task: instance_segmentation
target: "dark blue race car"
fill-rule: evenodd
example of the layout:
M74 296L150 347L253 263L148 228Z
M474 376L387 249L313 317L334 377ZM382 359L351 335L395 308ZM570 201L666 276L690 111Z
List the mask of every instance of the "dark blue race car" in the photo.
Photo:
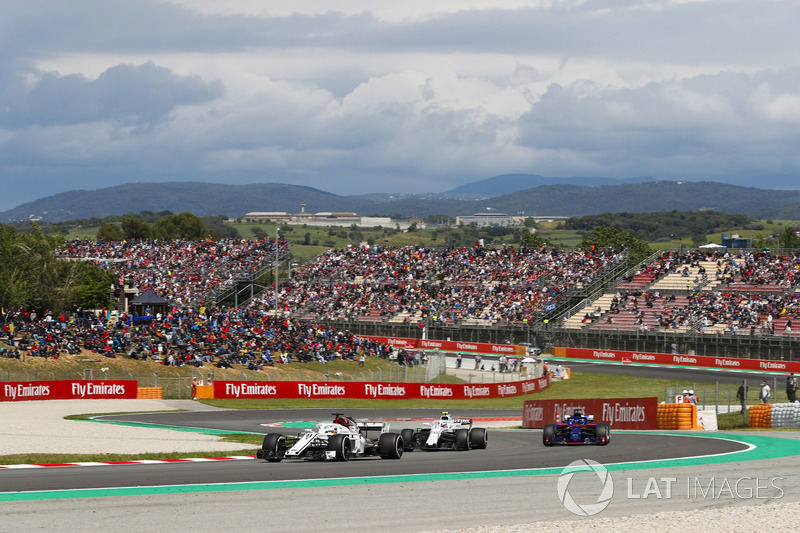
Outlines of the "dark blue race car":
M610 440L610 428L608 424L594 424L594 415L585 415L576 410L572 416L566 417L563 423L546 425L543 430L543 442L544 446L565 445L607 445Z

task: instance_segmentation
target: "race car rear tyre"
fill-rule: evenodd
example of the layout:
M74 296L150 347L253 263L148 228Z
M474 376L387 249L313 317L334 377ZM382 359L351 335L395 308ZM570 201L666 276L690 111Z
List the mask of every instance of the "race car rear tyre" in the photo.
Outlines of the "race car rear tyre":
M556 424L548 424L543 429L543 444L546 446L553 446L553 440L556 434Z
M469 429L457 429L455 432L455 449L459 451L468 451L470 448Z
M404 450L404 439L399 433L384 433L379 436L378 449L379 454L382 459L399 459L402 457Z
M485 449L487 446L488 436L486 428L473 428L469 430L469 440L471 448L476 449Z
M351 444L346 435L341 434L337 434L330 437L327 444L327 450L335 453L334 460L337 461L348 461L351 454Z
M607 445L610 441L610 426L607 424L597 424L596 429L595 436L599 439L598 444L601 445Z
M285 457L286 447L286 440L284 435L274 433L270 433L265 436L262 446L261 455L267 462L280 462Z
M414 451L414 430L409 428L401 430L401 435L403 439L404 445L404 451L409 452Z

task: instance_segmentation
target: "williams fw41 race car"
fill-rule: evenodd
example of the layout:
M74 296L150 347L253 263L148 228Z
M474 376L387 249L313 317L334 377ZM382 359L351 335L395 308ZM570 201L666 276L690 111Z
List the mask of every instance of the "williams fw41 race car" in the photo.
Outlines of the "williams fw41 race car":
M608 424L594 424L594 415L583 415L580 410L576 410L572 416L567 416L563 423L546 425L543 430L543 442L544 446L565 445L607 445L610 440L610 429Z
M443 412L439 419L430 423L424 423L428 427L413 429L403 429L401 433L406 451L411 451L415 449L430 450L447 449L465 451L472 449L483 449L487 447L488 436L485 428L472 428L472 419L452 418L448 412Z
M400 433L388 433L389 425L385 423L356 422L353 418L347 417L340 413L333 413L334 419L332 423L317 423L315 429L309 429L295 436L289 436L277 433L266 434L261 448L256 452L256 457L271 462L279 462L285 458L316 460L346 461L354 457L378 456L383 459L400 459L404 451L404 444ZM367 432L380 432L376 439L368 437Z

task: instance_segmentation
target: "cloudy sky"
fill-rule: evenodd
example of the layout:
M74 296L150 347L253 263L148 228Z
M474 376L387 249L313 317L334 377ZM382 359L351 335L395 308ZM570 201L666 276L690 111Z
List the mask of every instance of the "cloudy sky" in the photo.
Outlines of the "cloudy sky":
M549 176L653 177L680 180L711 180L773 188L800 188L800 40L797 36L800 7L797 1L675 0L402 0L162 0L2 0L0 36L0 210L70 189L91 189L137 181L273 182L305 185L341 194L438 192L503 173L531 173Z

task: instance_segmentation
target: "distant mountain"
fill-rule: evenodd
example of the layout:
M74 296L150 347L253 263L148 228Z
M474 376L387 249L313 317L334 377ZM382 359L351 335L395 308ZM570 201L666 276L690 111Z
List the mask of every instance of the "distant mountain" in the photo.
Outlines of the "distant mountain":
M509 214L524 213L529 216L553 215L578 216L601 213L679 211L713 210L733 214L743 214L757 218L778 218L773 215L780 209L785 218L795 218L790 214L800 215L800 190L772 190L744 187L715 182L695 182L654 181L643 183L593 187L569 185L546 185L508 195L492 198L483 202L487 205L491 204Z
M181 182L157 183L134 183L91 191L72 191L36 200L0 214L0 221L9 222L38 218L51 222L153 211L189 212L199 216L222 215L237 217L253 211L274 211L299 213L303 201L307 213L326 212L355 212L362 215L421 217L432 215L464 216L487 211L534 216L579 216L605 213L713 210L733 214L744 214L752 217L800 220L800 190L769 190L711 182L650 181L639 183L594 186L557 184L541 185L500 196L487 197L479 200L464 200L434 195L383 195L341 196L308 187L273 183L267 184L233 185Z
M507 174L496 176L464 185L443 193L442 196L460 199L480 199L500 196L545 185L565 185L596 186L609 185L609 186L656 181L652 178L644 177L625 179L618 179L599 177L582 177L562 178L548 177L532 174Z
M302 201L306 204L306 212L334 211L367 212L377 211L377 204L371 201L340 196L309 187L271 183L266 184L232 185L191 182L171 182L149 183L133 183L89 191L77 190L51 196L27 203L0 214L0 221L17 221L34 217L53 222L76 219L101 218L146 210L153 211L190 212L198 216L217 215L221 214L237 217L253 211L277 211L295 213L300 212Z

